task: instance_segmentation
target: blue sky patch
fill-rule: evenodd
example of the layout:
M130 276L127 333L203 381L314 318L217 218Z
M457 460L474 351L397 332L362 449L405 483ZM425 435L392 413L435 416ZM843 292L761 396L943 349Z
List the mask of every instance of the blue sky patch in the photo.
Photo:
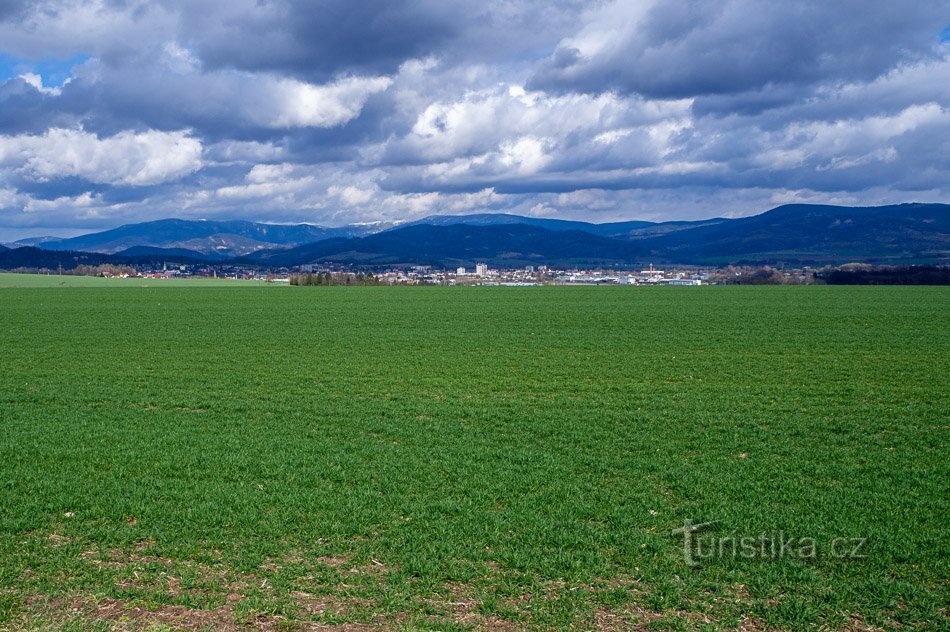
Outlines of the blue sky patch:
M59 87L71 76L73 67L83 63L91 57L87 54L79 54L64 59L46 58L35 60L21 58L6 54L0 54L0 82L29 72L40 75L43 81L43 85L47 87Z

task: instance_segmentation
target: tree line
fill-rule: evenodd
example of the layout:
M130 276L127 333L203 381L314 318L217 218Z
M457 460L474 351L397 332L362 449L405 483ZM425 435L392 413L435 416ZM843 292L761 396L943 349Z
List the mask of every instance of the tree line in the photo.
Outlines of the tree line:
M891 267L837 269L816 274L816 278L830 285L950 285L950 267L942 266L895 266Z
M290 276L289 281L290 285L302 286L375 286L384 284L379 278L371 274L359 272L360 273L340 272L323 272L315 274L311 273Z

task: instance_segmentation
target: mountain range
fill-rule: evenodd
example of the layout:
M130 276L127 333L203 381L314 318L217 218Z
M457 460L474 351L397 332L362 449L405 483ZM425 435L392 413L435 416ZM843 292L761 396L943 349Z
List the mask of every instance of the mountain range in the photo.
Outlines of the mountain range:
M647 263L713 265L742 264L818 265L851 262L884 263L950 263L950 204L905 204L877 207L849 207L814 205L785 205L751 217L667 222L626 221L602 224L502 214L478 214L459 216L435 216L395 226L379 224L329 228L305 224L280 225L235 221L195 221L171 219L135 224L67 239L36 238L16 243L16 249L0 252L0 268L25 267L55 267L93 253L118 262L139 261L222 262L273 267L292 267L309 263L346 264L369 266L426 265L452 267L480 262L509 267L546 264L560 266L633 266ZM38 265L12 266L13 261L34 260ZM56 265L42 265L45 257ZM73 254L52 257L52 252Z
M263 250L285 249L335 238L350 238L420 226L494 226L525 225L552 231L579 231L605 237L621 239L632 239L727 221L720 218L695 222L680 221L657 223L645 221L631 221L599 224L586 222L520 216L511 214L489 213L455 216L432 216L401 224L356 224L330 228L308 224L284 225L236 221L165 219L121 226L114 229L63 239L47 236L22 239L11 246L33 246L47 250L96 252L108 254L138 255L157 248L190 255L200 254L217 259L246 256Z
M538 264L615 266L632 263L636 258L636 248L629 242L599 236L579 230L551 230L537 226L521 224L482 225L453 224L449 225L413 225L360 238L330 239L282 251L262 251L246 258L247 262L276 267L288 267L302 263L344 263L369 266L425 265L454 267L460 265L471 265L478 261L510 267Z
M96 252L110 254L122 253L128 249L142 247L185 250L223 258L245 255L266 248L292 247L333 237L356 237L373 231L373 225L354 225L337 228L329 228L307 224L285 225L238 221L162 219L143 223L124 225L114 229L65 239L44 237L22 240L19 245L35 246L47 250Z

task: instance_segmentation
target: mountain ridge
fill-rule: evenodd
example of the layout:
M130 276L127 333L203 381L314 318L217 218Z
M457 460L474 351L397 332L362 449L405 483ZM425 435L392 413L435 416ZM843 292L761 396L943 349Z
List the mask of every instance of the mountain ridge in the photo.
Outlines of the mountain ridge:
M464 215L435 215L402 224L389 230L423 224L444 226L457 224L480 225L525 224L555 230L579 230L604 237L629 238L638 238L662 232L669 232L701 225L729 221L725 218L718 217L701 220L676 220L657 222L642 220L630 220L599 223L551 218L543 218L504 213L479 213Z
M795 265L810 263L833 263L853 260L877 263L950 260L950 205L914 203L871 207L848 207L829 205L783 205L760 214L653 238L645 242L651 255L664 257L673 262L695 261L713 265L731 263L785 263Z
M372 266L393 265L430 265L441 266L472 265L477 261L514 266L551 263L566 263L598 265L621 265L635 258L635 248L629 243L576 230L553 230L525 224L511 224L480 226L453 224L442 226L421 224L386 231L364 237L326 240L283 251L263 251L246 258L247 262L284 267L309 263L343 263Z
M559 264L640 264L648 262L706 265L726 265L731 263L801 265L862 261L871 263L950 262L950 205L928 204L909 204L877 207L843 207L824 205L784 205L755 216L684 223L672 230L635 235L626 238L602 237L585 231L564 229L552 231L530 223L476 224L461 222L443 225L419 224L404 226L364 237L309 244L279 253L264 250L248 260L277 265L299 265L305 263L329 263L363 265L408 263L445 265L470 264L477 258L496 265ZM514 229L517 225L533 228L535 232ZM593 244L585 235L603 240ZM569 241L575 246L573 251L565 247Z
M229 256L241 256L258 250L280 246L295 246L337 236L357 236L362 234L357 227L329 228L308 224L272 224L239 220L186 220L178 218L167 218L154 221L123 225L112 229L54 241L44 241L32 244L47 250L64 250L98 252L109 254L115 254L133 247L182 248L208 254L214 253Z
M654 223L637 221L599 224L504 214L476 214L465 216L435 216L393 227L378 225L327 229L310 225L274 225L221 221L197 231L190 220L166 220L126 226L58 242L58 246L84 238L115 246L117 237L158 226L171 231L178 245L139 244L103 254L139 261L176 258L214 263L286 267L317 263L365 266L428 265L451 267L482 261L501 266L562 265L634 266L647 263L708 265L765 264L796 266L855 262L878 263L950 263L950 205L916 203L873 207L848 207L825 205L784 205L749 217ZM220 229L243 230L244 235L263 237L247 247L206 251L190 248L175 229L184 225L188 235L205 234L220 238ZM42 261L41 251L56 251L44 244L30 251L34 260ZM0 262L24 258L15 251L0 252ZM289 246L295 239L314 240ZM161 243L161 233L150 241ZM285 241L274 248L274 240Z
M116 254L133 247L176 249L182 248L206 254L245 256L260 250L292 247L338 237L359 237L421 225L444 226L461 224L468 225L502 225L523 224L555 230L579 230L604 237L635 238L658 232L666 232L711 222L725 221L719 218L711 220L655 222L641 220L601 223L532 217L503 213L478 213L463 215L436 215L394 225L388 223L354 224L337 227L326 227L313 224L275 224L237 220L187 220L179 218L169 218L125 225L110 229L67 238L44 237L26 238L12 244L18 246L33 246L49 250L68 250Z

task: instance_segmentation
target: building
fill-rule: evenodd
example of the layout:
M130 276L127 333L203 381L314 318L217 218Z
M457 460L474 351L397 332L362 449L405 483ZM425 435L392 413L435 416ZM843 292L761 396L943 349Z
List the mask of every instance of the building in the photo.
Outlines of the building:
M456 271L456 275L459 276L464 276L468 273L466 273L466 268L464 267L458 267Z
M660 282L672 286L699 286L703 283L698 279L693 279L678 278L674 279L667 279Z
M483 277L488 276L488 268L487 264L483 263L476 263L476 275Z

